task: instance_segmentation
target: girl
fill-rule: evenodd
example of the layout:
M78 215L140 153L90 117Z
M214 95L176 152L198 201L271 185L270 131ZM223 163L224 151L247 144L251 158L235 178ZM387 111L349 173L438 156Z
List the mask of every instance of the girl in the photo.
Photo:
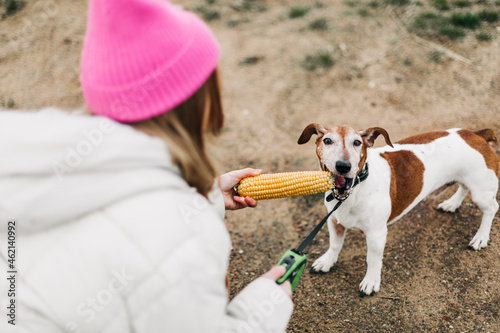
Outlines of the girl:
M18 267L16 303L16 326L0 321L1 332L283 332L290 318L293 307L289 282L278 286L275 281L284 274L284 267L276 267L247 286L229 303L225 282L231 243L223 221L224 209L237 209L257 205L253 199L235 196L232 187L244 177L258 174L261 170L245 169L222 175L214 182L215 171L204 148L205 134L219 134L224 122L217 71L219 47L208 27L197 17L163 0L91 0L87 30L81 61L81 82L87 106L94 116L70 114L50 109L35 113L3 111L0 115L0 151L5 158L0 165L0 220L15 222L19 253L14 269ZM9 258L2 252L0 267L3 272L8 271ZM7 293L1 292L1 304L8 305Z

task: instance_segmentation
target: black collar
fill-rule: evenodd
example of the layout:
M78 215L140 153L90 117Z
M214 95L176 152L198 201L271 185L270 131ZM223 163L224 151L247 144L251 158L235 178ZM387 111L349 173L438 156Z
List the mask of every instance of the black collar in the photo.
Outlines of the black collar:
M369 174L369 168L368 163L365 163L364 168L359 173L356 178L354 182L353 187L357 186L360 183L367 179L367 178Z

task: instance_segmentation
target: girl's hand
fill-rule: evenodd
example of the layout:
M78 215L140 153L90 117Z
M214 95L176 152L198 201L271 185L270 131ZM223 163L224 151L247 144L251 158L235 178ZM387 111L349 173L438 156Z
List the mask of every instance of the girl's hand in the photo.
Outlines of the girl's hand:
M271 278L274 282L275 281L284 275L286 271L286 267L279 265L281 266L275 266L270 270L261 277ZM291 283L288 281L284 281L280 286L287 294L290 298L292 298L292 294Z
M240 182L240 180L246 177L252 176L256 176L262 173L262 170L258 169L247 168L245 169L232 171L222 175L218 177L218 183L223 196L226 210L235 210L248 207L257 207L257 201L249 197L248 196L244 198L236 195L233 187Z

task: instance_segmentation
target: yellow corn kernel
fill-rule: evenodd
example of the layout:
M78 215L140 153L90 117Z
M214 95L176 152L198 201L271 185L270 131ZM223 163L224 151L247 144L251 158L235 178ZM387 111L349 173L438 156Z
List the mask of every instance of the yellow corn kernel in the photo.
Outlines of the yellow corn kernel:
M270 174L262 174L257 176L244 178L240 182L235 188L238 195L243 197L248 196L256 200L271 199L300 196L324 192L333 189L333 180L330 172L322 171L302 171L300 172L293 172Z

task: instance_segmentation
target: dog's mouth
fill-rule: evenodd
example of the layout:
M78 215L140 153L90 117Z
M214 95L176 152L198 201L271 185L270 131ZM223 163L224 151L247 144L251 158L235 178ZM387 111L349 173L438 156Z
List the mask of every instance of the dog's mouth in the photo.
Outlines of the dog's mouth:
M334 198L340 201L346 200L350 194L352 190L353 186L353 178L350 178L342 176L330 171L326 166L325 164L324 166L324 170L327 171L331 172L334 179L333 184L334 182L334 187L332 190Z

